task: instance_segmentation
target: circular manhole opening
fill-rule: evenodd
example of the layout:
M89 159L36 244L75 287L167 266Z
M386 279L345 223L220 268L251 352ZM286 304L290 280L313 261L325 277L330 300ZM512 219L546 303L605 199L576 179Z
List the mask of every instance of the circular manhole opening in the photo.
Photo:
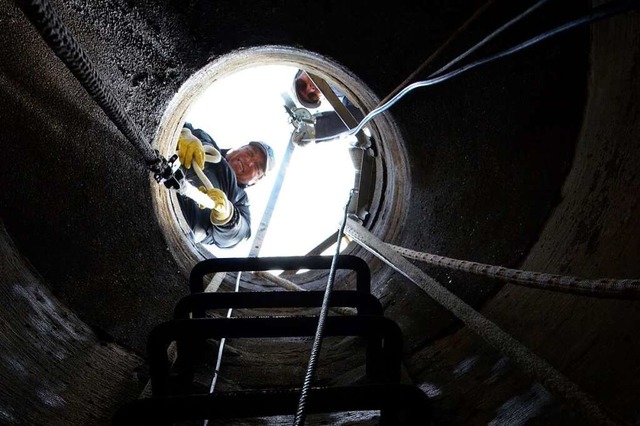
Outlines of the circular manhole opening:
M235 51L216 59L185 82L163 115L154 145L166 158L174 154L181 129L186 123L209 134L221 149L235 149L251 141L260 140L272 146L276 159L273 169L257 183L244 189L249 199L251 219L251 236L230 248L221 248L207 241L195 241L192 230L178 201L181 195L155 184L153 195L155 209L169 247L185 276L201 259L217 257L332 255L336 252L338 230L347 208L349 217L358 221L382 241L395 242L405 219L409 197L409 167L400 133L388 113L370 120L358 136L347 132L377 105L378 99L358 78L335 61L307 51L281 46L266 46ZM308 289L320 288L325 285L327 271L276 271ZM375 275L382 265L365 249L345 237L340 241L342 254L356 255L367 261ZM250 274L244 274L242 286L251 289L277 286ZM314 104L314 91L321 102ZM351 189L354 195L347 207Z

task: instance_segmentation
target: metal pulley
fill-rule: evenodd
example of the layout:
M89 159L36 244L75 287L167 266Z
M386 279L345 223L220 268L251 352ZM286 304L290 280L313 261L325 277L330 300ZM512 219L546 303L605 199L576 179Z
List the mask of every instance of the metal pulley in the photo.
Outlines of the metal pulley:
M150 167L154 173L154 178L158 183L163 185L168 188L177 190L181 188L185 176L183 170L179 168L181 164L177 154L172 155L168 160L158 154L159 162L160 164L155 167Z
M284 107L289 115L289 121L294 127L294 134L299 135L298 141L303 137L310 140L315 137L315 130L316 118L308 109L300 107L290 107L286 105Z

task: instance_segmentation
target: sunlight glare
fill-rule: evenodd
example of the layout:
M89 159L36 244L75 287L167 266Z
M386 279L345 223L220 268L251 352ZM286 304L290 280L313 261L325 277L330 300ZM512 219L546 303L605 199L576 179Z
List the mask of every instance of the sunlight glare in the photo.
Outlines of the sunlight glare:
M294 129L285 110L282 93L286 91L293 100L292 83L297 68L288 66L267 65L245 69L214 82L191 106L185 120L209 133L222 149L237 147L254 140L261 140L272 146L276 156L276 164L270 174L247 191L251 205L252 237L231 249L220 249L215 246L205 246L215 257L243 257L248 255L292 133ZM304 147L296 147L290 161L274 213L271 219L259 256L282 256L303 255L339 229L350 190L354 185L355 171L349 153L349 140L338 139L326 142L311 143Z

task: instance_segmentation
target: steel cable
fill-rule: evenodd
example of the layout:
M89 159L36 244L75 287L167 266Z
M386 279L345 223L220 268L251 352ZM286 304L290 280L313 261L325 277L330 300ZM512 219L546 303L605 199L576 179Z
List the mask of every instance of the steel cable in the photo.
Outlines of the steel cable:
M495 30L483 39L436 71L432 72L428 77L430 78L445 71L471 54L483 46L513 25L529 15L550 0L540 0L530 7ZM418 74L432 62L451 42L493 3L493 0L490 0L479 9L439 48L415 71L398 87L377 104L377 108L388 101L404 87Z
M354 192L353 188L349 194L347 202L345 206L343 219L338 234L337 239L336 250L332 260L327 284L324 295L320 313L319 314L318 323L304 380L294 421L294 426L303 426L306 418L306 405L308 400L308 396L315 373L318 359L321 348L324 331L325 322L329 308L329 303L336 270L337 258L340 253L340 246L347 220L348 210Z
M466 51L452 60L442 67L428 76L433 77L447 70L470 55L477 50L485 45L510 27L535 11L550 0L539 0L539 1L521 13L504 24Z
M542 33L512 47L468 64L447 73L425 80L414 83L406 87L385 104L373 110L363 118L359 125L344 133L347 135L354 135L360 131L373 117L385 111L397 102L401 98L409 92L418 88L434 85L450 79L472 69L504 57L508 56L556 35L568 30L638 8L640 5L640 0L616 0L592 9L588 14Z
M466 21L435 51L413 72L400 84L376 105L376 107L380 106L385 103L407 85L428 66L461 34L493 4L495 0L489 0L481 7Z
M72 73L88 93L97 103L109 118L129 141L141 154L150 170L157 172L161 171L162 158L144 139L135 124L97 73L89 57L71 33L67 29L58 15L47 0L15 0L18 5L48 45Z

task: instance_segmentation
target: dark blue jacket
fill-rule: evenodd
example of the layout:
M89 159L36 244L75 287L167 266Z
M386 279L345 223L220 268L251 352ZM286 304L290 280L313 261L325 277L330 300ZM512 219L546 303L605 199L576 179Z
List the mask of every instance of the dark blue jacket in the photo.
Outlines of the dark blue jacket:
M330 136L335 136L349 130L349 129L335 111L331 110L315 114L316 121L315 128L315 138L319 139ZM341 101L350 112L358 123L364 118L362 111L353 104L343 95L334 88L332 88Z
M251 237L251 221L248 196L244 189L238 183L235 173L225 158L228 150L220 150L215 142L208 133L200 129L194 129L190 123L185 123L184 127L190 129L193 135L200 139L203 145L211 145L220 151L223 157L219 163L213 163L205 162L204 173L215 188L222 190L234 207L234 213L232 218L227 224L220 226L213 225L210 220L210 209L200 209L197 203L191 199L183 196L178 196L179 203L185 218L193 232L193 238L196 243L214 244L221 248L229 248L233 247L245 239ZM184 169L185 176L196 188L204 185L192 169Z

